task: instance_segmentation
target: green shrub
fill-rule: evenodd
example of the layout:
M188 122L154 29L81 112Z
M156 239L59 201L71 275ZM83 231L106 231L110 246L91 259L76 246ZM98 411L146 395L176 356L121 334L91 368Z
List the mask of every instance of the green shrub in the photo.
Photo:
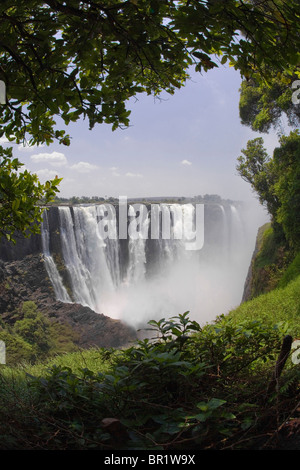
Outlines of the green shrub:
M32 378L32 385L38 398L40 411L43 416L51 416L52 427L61 429L57 440L52 429L51 448L138 449L150 449L211 448L225 448L251 430L250 436L254 439L259 419L259 412L266 387L284 332L281 328L258 321L246 320L238 323L221 316L216 323L202 328L195 322L190 321L187 312L169 320L152 321L148 324L155 332L154 339L145 339L117 354L109 371L97 373L85 368L76 374L70 367L54 366L40 378ZM103 423L108 417L117 428L108 431ZM44 427L41 415L38 420L39 426Z
M2 322L2 328L0 331L0 339L4 341L6 346L6 352L7 364L11 365L23 362L36 363L34 362L45 360L52 355L73 351L77 349L76 345L77 335L67 324L63 324L48 318L39 311L35 303L31 301L23 302L20 312L18 312L18 319L13 325L9 325Z
M4 341L5 345L6 353L6 364L16 364L25 361L30 362L34 360L35 356L35 351L33 347L28 343L20 336L14 333L9 332L7 329L0 329L0 340Z
M287 286L289 282L290 282L295 279L300 275L300 251L295 257L294 259L288 267L280 280L278 284L278 287L282 288Z
M16 321L13 329L16 334L23 338L26 342L30 344L35 353L36 357L39 353L45 358L52 346L51 338L48 333L49 332L50 322L47 318L38 311L34 302L28 301L29 302L24 302L22 307L23 319Z
M293 257L292 251L282 241L278 241L273 228L270 224L266 224L259 230L258 237L258 251L252 263L251 297L252 298L256 297L264 293L269 292L276 288L280 281Z

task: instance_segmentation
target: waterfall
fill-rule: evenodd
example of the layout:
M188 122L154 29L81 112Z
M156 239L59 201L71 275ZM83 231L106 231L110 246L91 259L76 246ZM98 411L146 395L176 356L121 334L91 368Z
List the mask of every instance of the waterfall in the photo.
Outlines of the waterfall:
M149 320L176 315L187 310L191 312L191 316L201 323L208 321L238 305L242 298L243 286L252 253L252 247L245 251L245 234L247 228L239 208L233 204L207 204L205 215L205 240L203 248L195 250L187 249L197 234L196 225L198 213L194 204L161 204L153 204L151 210L142 204L130 204L125 212L126 221L122 220L122 230L127 227L127 237L119 239L121 223L121 211L116 211L116 207L108 204L58 207L60 250L69 282L69 289L72 293L72 301L89 307L96 312L120 319L136 327L143 325ZM49 229L46 218L43 227L43 247L46 264L57 298L70 302L49 250Z
M171 264L176 254L176 245L174 241L174 237L171 238L171 232L169 232L169 228L171 225L171 213L169 205L165 204L159 204L159 212L161 215L161 230L158 237L158 244L160 256L160 267L162 268L167 265L168 266ZM160 220L158 217L158 221Z
M56 299L65 302L71 302L71 300L64 285L55 263L50 253L50 244L49 225L47 213L46 209L43 213L43 220L41 226L41 234L43 253L46 269L54 289L55 293Z
M138 219L136 217L137 211L133 205L130 204L128 214L130 219L129 230L129 260L126 283L131 284L144 280L146 272L146 239L148 238L149 220L148 212L147 214L144 206L141 207L145 209ZM142 209L139 205L137 209Z
M101 308L101 298L113 290L114 286L112 275L107 260L107 256L105 252L106 243L101 235L98 227L97 210L97 206L88 206L86 207L73 207L73 218L69 207L59 207L60 223L60 229L62 249L65 265L70 275L74 300L97 311Z
M100 237L105 240L105 252L106 260L112 280L114 286L118 286L121 282L120 261L120 254L118 236L117 223L116 218L116 214L113 206L107 205L99 205L95 207L97 218L97 225L99 232Z
M188 252L186 249L186 244L193 240L195 233L195 208L193 204L187 204L183 205L177 204L160 204L159 208L162 216L162 226L159 241L161 265L163 263L171 266L176 260L188 257Z

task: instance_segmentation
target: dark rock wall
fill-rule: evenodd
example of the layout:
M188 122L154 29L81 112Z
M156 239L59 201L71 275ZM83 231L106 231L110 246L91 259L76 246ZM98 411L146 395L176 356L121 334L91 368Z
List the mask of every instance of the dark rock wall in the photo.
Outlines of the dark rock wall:
M42 251L42 241L40 233L27 238L17 233L16 238L16 244L9 243L6 239L2 238L0 242L0 317L6 323L13 323L17 320L22 303L30 300L35 302L39 310L48 317L63 323L66 323L78 333L78 346L84 348L95 346L102 347L121 347L136 339L136 331L118 320L114 320L104 315L96 313L89 308L75 303L65 303L56 301L53 287L46 271ZM59 212L57 207L50 207L47 213L49 225L51 229L50 244L50 252L58 262L62 257L59 230ZM123 246L124 256L126 258L126 251ZM64 275L62 267L59 272Z
M12 324L19 319L19 313L22 303L29 300L34 301L38 308L45 316L62 323L67 323L77 333L78 339L78 346L84 348L95 346L102 347L121 347L136 339L136 333L134 329L117 320L114 320L104 315L93 312L90 308L74 303L64 303L55 300L53 288L45 268L42 254L32 254L25 256L22 260L6 261L7 262L0 261L0 317L8 324Z
M24 258L28 255L33 254L37 254L42 252L42 247L41 238L39 234L35 235L31 235L30 237L26 238L21 234L17 233L15 236L16 244L7 241L6 239L2 238L0 242L0 259L3 261L8 261L19 260Z
M269 227L269 223L267 223L260 227L259 227L256 238L255 247L252 256L250 264L246 278L244 286L244 289L242 298L242 302L244 302L252 299L253 297L253 279L255 274L254 267L254 263L257 256L261 248L262 240L262 235L267 228Z

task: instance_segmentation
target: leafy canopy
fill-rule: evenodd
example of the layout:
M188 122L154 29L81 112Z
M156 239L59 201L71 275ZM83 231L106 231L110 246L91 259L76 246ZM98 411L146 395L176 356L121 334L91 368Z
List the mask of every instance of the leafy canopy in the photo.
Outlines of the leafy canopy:
M289 125L296 128L299 124L300 114L299 100L300 74L299 31L296 33L293 39L294 43L294 52L290 55L289 60L290 66L281 70L277 67L276 58L273 63L261 64L264 70L263 74L258 74L256 70L252 69L245 77L242 83L240 98L240 117L243 124L250 126L254 131L267 132L273 127L281 132L282 125L281 120L282 116L285 116ZM287 23L286 10L293 6L291 2L287 2L283 0L268 0L261 2L257 0L253 0L253 3L260 4L260 8L267 14L282 20L287 25L287 37L289 34L290 28ZM296 12L295 10L295 20L298 21ZM268 80L264 80L264 76L268 76Z
M98 123L106 123L115 128L129 125L128 99L141 93L158 94L163 90L172 93L183 85L188 77L188 69L194 65L198 72L207 71L229 61L245 78L254 73L270 80L269 69L289 73L291 64L299 64L299 28L300 6L297 0L286 2L223 0L108 0L104 1L54 0L43 1L35 0L2 0L0 6L0 81L5 83L6 104L0 106L0 136L18 143L27 142L31 145L42 143L50 144L55 140L64 145L70 145L70 138L62 127L80 119L87 119L91 129ZM12 239L15 230L32 230L32 223L42 215L35 208L42 198L47 202L58 190L58 179L41 185L36 176L28 172L18 173L21 163L1 147L0 168L2 174L0 184L0 231Z
M66 145L70 141L64 130L55 129L55 116L59 116L65 125L82 117L88 119L91 128L97 123L107 122L114 128L129 124L129 112L124 105L128 99L142 92L158 94L162 89L172 93L184 84L187 77L187 69L194 64L198 71L206 71L218 65L211 57L215 54L223 64L228 60L246 77L252 70L261 71L269 66L281 70L289 69L291 63L299 62L299 26L300 7L298 1L290 0L270 9L267 1L257 2L230 0L192 0L172 1L168 0L86 1L70 0L66 2L54 0L43 1L33 0L16 2L9 0L3 0L0 6L0 77L7 85L7 105L0 110L1 133L20 142L29 135L30 143L51 142L55 139Z
M40 183L36 174L31 174L28 170L20 171L22 165L17 158L13 158L12 153L12 148L3 149L0 145L0 235L5 236L7 240L15 242L14 233L17 231L21 231L28 236L33 233L38 233L40 229L40 224L42 221L42 212L39 203L46 203L52 200L56 193L58 185L61 179L57 178L44 184Z
M239 109L242 124L251 127L254 131L267 132L273 127L281 132L282 117L285 116L290 127L298 127L300 120L300 107L298 98L300 83L300 68L296 67L293 72L291 71L280 73L274 73L274 75L267 83L254 76L250 80L245 80L241 83Z

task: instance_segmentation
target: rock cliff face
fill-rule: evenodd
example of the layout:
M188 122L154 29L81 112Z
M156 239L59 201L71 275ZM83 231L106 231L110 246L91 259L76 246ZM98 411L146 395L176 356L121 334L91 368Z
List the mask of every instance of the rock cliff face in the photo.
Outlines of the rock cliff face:
M40 251L40 241L38 236L28 240L19 238L16 246L8 246L6 242L2 242L1 251L0 272L0 316L7 323L13 323L18 319L16 311L24 302L30 300L35 302L39 310L46 316L67 324L77 333L79 347L86 348L94 346L103 347L121 347L136 339L136 331L119 321L110 318L102 314L97 314L89 308L75 303L65 303L56 301L52 285L48 277L45 267L42 253Z
M290 255L288 247L286 247L284 242L276 241L274 237L272 228L270 223L266 223L258 229L255 246L245 283L242 301L250 300L264 293L266 293L274 289L282 276L282 272L286 269L290 261Z
M243 294L242 298L242 302L244 302L251 299L252 297L252 291L253 285L252 287L253 279L253 271L254 267L253 265L257 255L261 247L261 233L263 233L267 225L266 225L259 228L258 233L256 239L255 247L252 256L251 261L245 282Z
M20 233L15 234L16 243L14 244L10 242L3 238L0 241L0 260L5 261L12 261L25 259L24 258L29 255L34 255L42 253L42 240L40 234L32 235L28 238L24 236ZM59 250L60 245L58 236L59 222L59 216L57 207L52 207L47 211L49 223L51 224L53 235L51 238L51 242L56 250Z

